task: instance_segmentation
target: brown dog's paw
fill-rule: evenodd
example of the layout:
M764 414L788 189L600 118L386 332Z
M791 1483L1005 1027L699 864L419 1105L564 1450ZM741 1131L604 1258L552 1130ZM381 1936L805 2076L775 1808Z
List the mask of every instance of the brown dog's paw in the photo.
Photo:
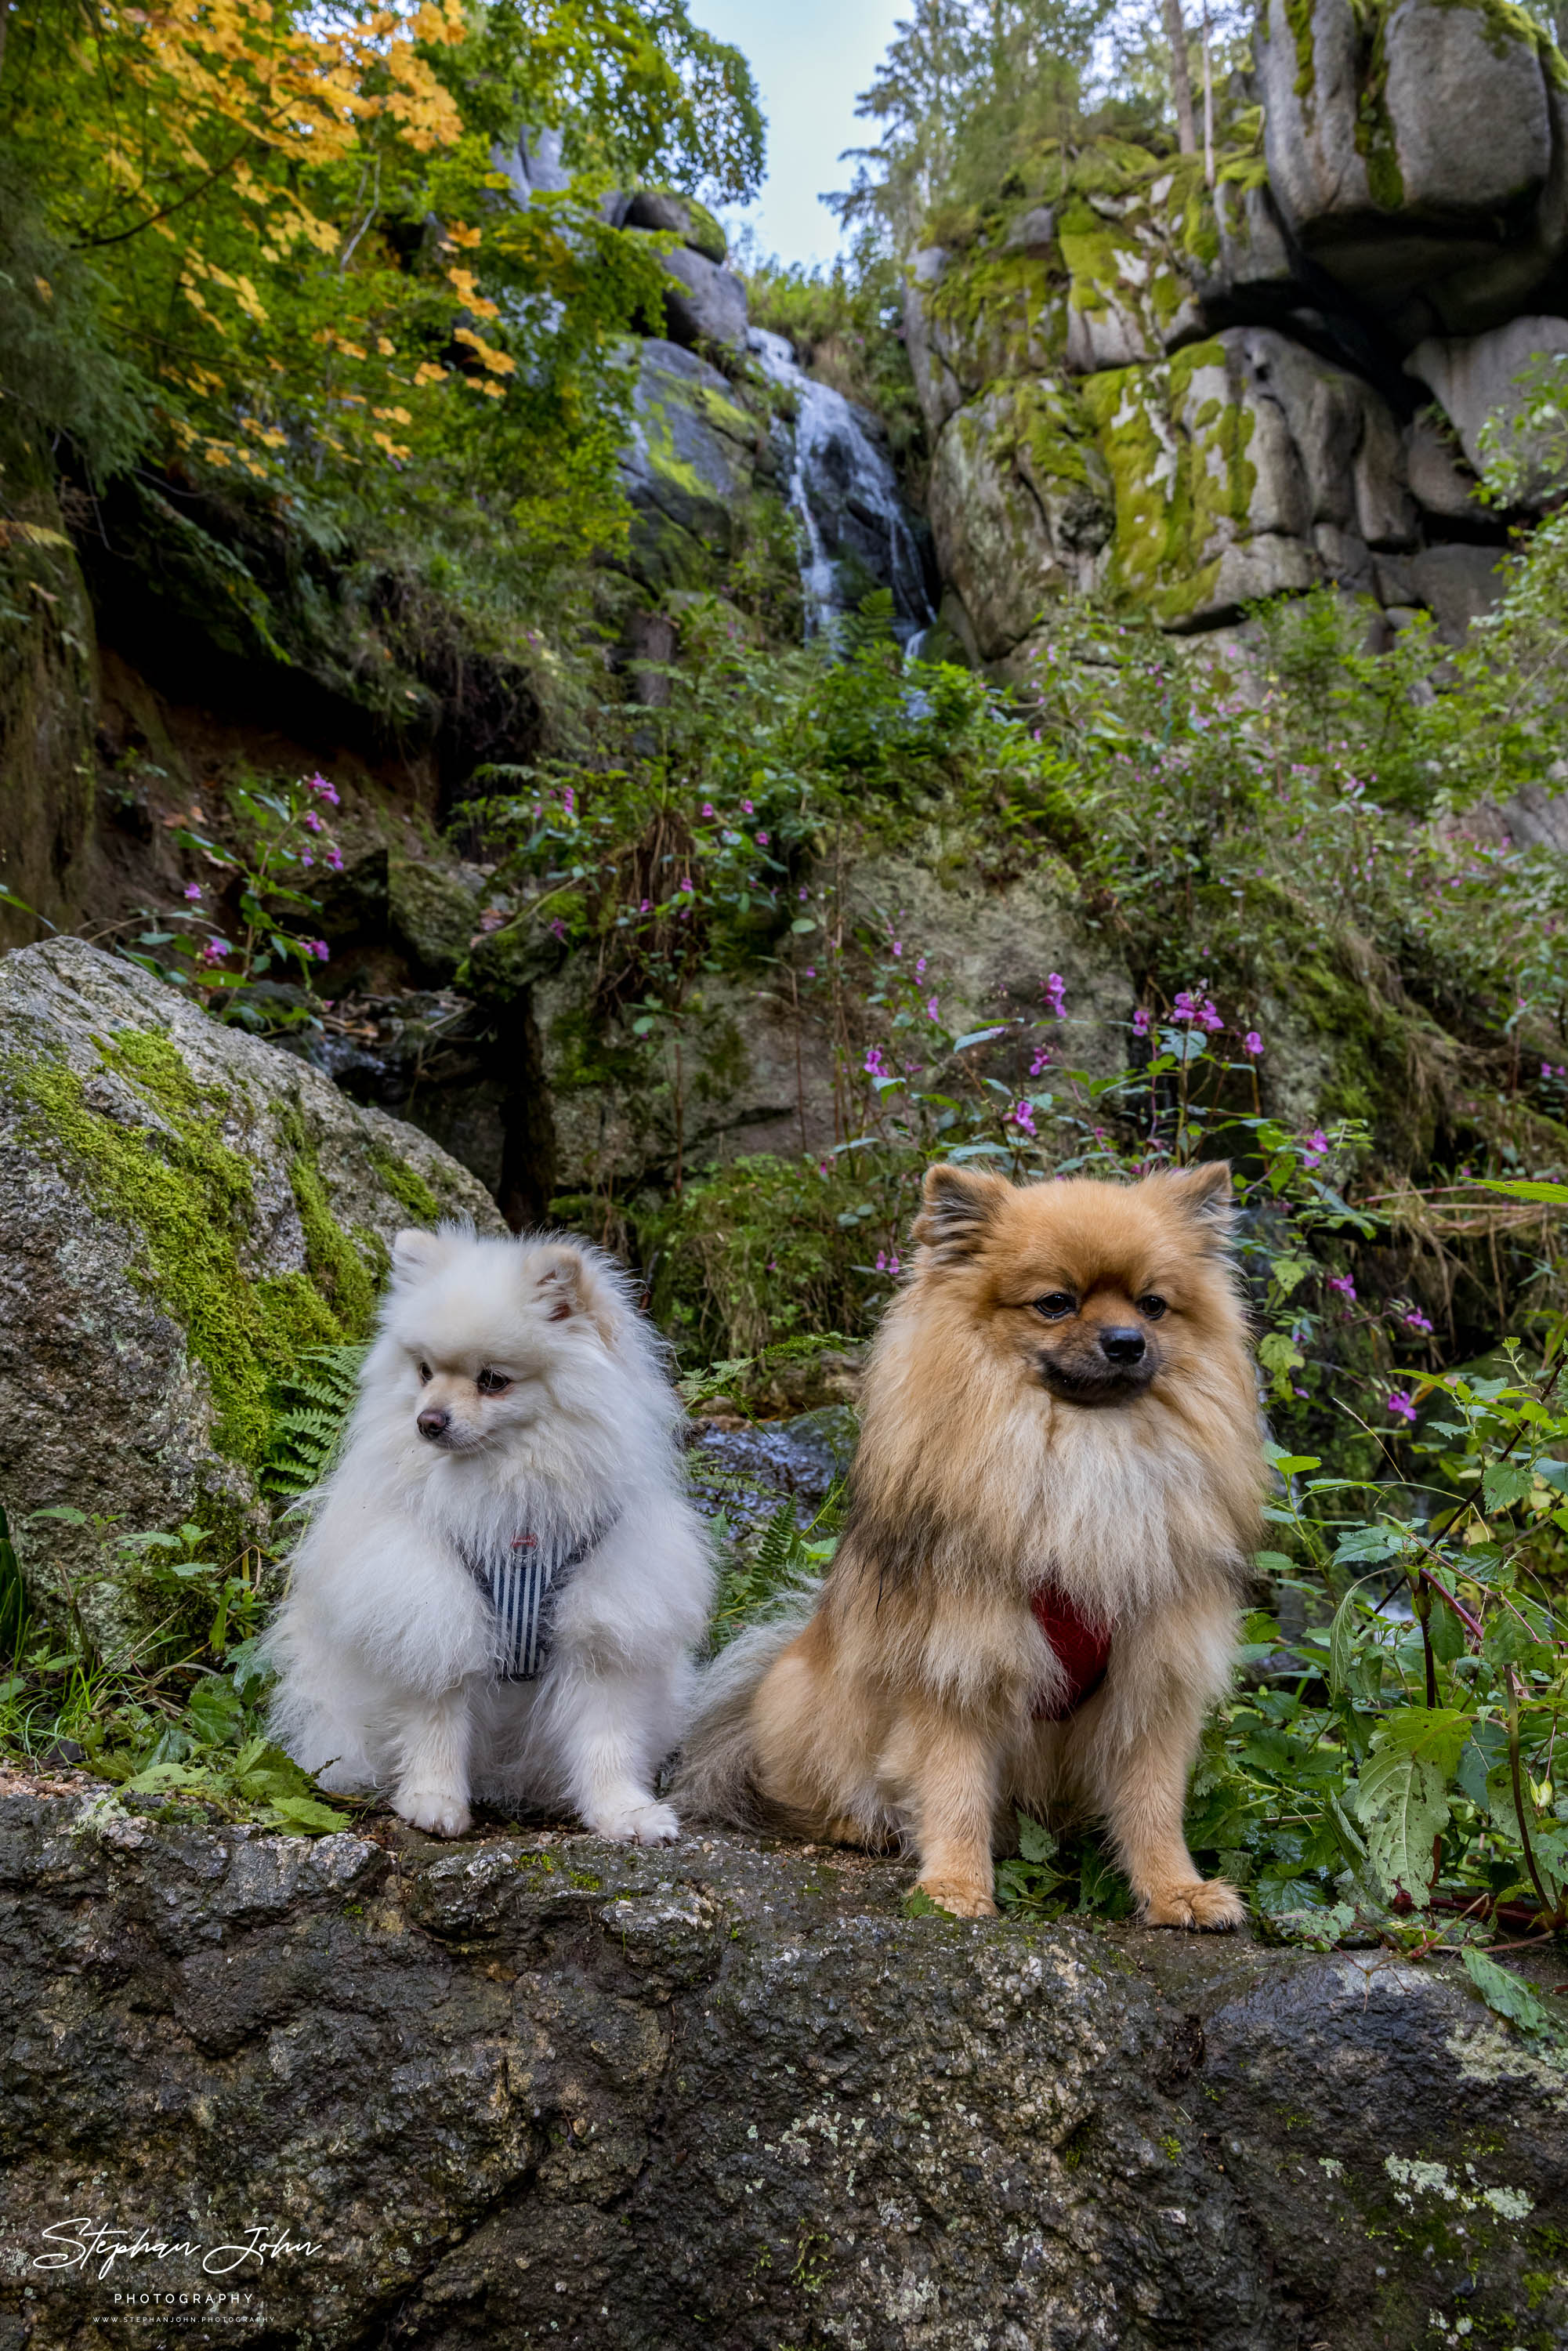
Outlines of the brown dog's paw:
M996 1904L983 1886L971 1881L933 1876L918 1880L918 1890L935 1904L955 1917L966 1918L993 1917L998 1915Z
M1206 1881L1196 1879L1166 1885L1148 1895L1138 1922L1149 1927L1228 1932L1245 1924L1246 1906L1236 1889L1222 1880Z

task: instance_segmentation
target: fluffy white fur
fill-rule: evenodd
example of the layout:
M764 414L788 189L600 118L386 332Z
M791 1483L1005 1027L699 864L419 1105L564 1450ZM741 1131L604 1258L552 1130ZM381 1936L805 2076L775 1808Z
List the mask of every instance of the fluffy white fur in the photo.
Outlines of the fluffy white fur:
M681 1738L713 1589L705 1531L684 1493L675 1434L680 1413L656 1335L635 1310L623 1274L601 1251L554 1237L495 1240L448 1227L397 1236L391 1284L339 1464L321 1490L267 1646L279 1674L273 1734L329 1790L385 1790L401 1816L423 1830L457 1836L470 1825L470 1800L570 1807L591 1832L623 1842L664 1843L678 1834L675 1813L654 1794L655 1771ZM612 1531L568 1579L555 1605L550 1661L532 1684L495 1678L491 1607L460 1555L502 1550L523 1531L570 1547L619 1513ZM447 1416L435 1440L420 1431L421 1414Z

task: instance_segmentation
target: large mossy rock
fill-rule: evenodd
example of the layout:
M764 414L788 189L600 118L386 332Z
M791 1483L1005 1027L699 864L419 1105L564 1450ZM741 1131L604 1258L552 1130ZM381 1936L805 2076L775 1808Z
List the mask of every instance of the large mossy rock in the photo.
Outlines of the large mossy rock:
M38 1606L57 1610L68 1577L92 1632L107 1641L135 1620L133 1598L110 1576L93 1529L28 1520L30 1512L60 1506L116 1523L121 1534L157 1532L194 1520L232 1549L258 1525L264 1509L259 1479L276 1389L308 1347L364 1336L395 1230L455 1214L499 1230L495 1207L475 1178L416 1130L352 1102L300 1059L216 1021L150 974L71 937L24 949L0 962L0 1501Z
M1526 12L1494 0L1397 0L1354 8L1350 0L1270 0L1259 21L1258 53L1270 184L1287 224L1309 260L1379 313L1380 327L1411 345L1431 332L1470 332L1505 319L1562 256L1568 230L1568 155L1564 152L1561 56Z
M904 1865L707 1838L646 1854L552 1833L484 1834L449 1850L386 1829L305 1840L129 1817L114 1798L29 1791L0 1798L0 1989L7 2057L0 2141L6 2177L0 2337L9 2351L99 2351L144 2306L114 2296L165 2295L189 2345L444 2351L558 2343L592 2351L754 2351L831 2344L865 2351L1302 2351L1561 2343L1568 2324L1568 2079L1479 2005L1458 1971L1372 1952L1326 1957L1150 1933L902 1916ZM163 2241L163 2257L38 2268L96 2223ZM219 2247L292 2247L221 2272Z
M622 482L632 508L631 567L644 582L660 589L711 586L718 566L738 544L748 503L758 487L758 467L768 449L768 434L757 416L739 404L727 379L705 360L674 342L651 338L638 348L632 440L620 459Z

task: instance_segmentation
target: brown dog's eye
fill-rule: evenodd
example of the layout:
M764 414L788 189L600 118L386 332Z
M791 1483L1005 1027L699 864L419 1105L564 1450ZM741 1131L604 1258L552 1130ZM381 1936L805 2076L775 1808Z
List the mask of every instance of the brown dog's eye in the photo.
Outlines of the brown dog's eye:
M478 1374L476 1383L478 1392L483 1395L493 1395L506 1392L512 1384L510 1377L486 1367Z
M1150 1294L1139 1299L1136 1302L1138 1311L1147 1320L1157 1321L1166 1312L1166 1301L1157 1295Z
M427 1384L433 1376L431 1368L427 1363L422 1361L418 1367L418 1374L422 1384Z
M1033 1301L1035 1311L1049 1322L1065 1319L1076 1311L1077 1301L1073 1295L1064 1292L1052 1292Z

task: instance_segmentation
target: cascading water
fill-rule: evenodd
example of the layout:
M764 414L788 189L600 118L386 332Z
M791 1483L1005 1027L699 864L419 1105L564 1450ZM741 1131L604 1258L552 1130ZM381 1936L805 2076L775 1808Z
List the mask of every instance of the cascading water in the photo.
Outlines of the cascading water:
M875 588L892 590L896 636L907 645L933 619L920 551L889 457L874 438L872 420L837 391L810 378L797 365L791 345L781 335L752 327L747 340L765 375L791 392L796 413L792 427L781 420L775 427L791 508L800 518L807 543L802 569L809 636L828 631Z

